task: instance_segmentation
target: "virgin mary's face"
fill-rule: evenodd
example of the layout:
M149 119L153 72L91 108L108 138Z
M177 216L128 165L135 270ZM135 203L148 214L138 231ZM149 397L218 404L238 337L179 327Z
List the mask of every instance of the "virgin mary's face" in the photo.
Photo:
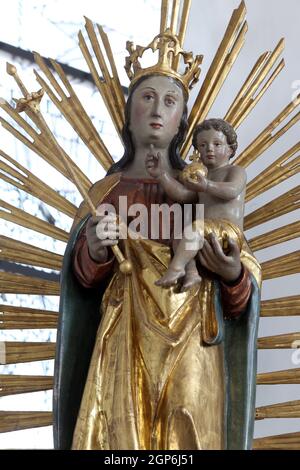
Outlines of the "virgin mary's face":
M168 148L173 138L178 132L179 127L184 108L184 99L182 89L172 80L164 76L153 76L141 82L133 92L130 115L130 123L129 128L131 132L134 144L136 148L140 146L148 146L153 143L155 147L162 149Z

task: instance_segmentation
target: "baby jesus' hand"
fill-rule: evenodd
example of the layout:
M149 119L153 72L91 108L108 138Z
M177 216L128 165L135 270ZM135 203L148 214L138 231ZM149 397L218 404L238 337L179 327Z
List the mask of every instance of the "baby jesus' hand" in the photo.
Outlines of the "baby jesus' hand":
M146 168L149 174L154 178L158 178L163 175L163 171L161 161L161 155L158 151L155 155L154 149L154 145L150 143L150 150L146 157L145 164L146 164Z
M196 179L189 177L188 176L184 182L185 187L190 190L197 192L206 192L208 181L207 183L207 178L200 174L198 174Z

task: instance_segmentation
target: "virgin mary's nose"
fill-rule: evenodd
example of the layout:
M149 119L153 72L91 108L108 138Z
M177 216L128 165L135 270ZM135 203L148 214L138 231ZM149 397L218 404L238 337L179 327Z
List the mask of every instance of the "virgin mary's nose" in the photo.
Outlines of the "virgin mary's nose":
M152 114L153 117L158 117L160 118L162 114L162 105L161 101L157 98L153 101Z

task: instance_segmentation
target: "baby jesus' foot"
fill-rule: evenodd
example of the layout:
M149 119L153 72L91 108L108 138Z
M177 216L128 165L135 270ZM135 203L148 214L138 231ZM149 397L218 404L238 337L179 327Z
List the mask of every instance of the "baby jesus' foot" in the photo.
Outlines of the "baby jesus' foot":
M182 286L180 291L183 292L187 291L188 290L193 287L193 286L201 283L202 279L198 272L198 270L187 270L183 280Z
M186 273L184 268L176 270L176 269L169 267L167 271L164 276L162 276L159 280L155 282L155 285L165 287L170 287L176 284L179 279L185 276Z

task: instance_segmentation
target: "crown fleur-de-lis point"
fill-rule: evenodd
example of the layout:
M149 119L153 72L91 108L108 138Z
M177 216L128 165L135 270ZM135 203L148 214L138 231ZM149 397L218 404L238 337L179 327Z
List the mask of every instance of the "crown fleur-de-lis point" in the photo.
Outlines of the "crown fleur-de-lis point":
M203 56L197 55L194 59L192 52L183 51L177 36L173 34L171 30L167 29L164 33L157 35L148 46L144 47L137 45L136 48L131 41L127 41L126 48L129 54L126 58L125 67L128 76L131 81L131 87L141 76L148 76L152 74L156 74L165 75L176 79L181 82L187 93L195 84L198 81L200 73L200 66ZM155 53L158 49L158 62L153 66L142 68L140 60L145 52L150 49ZM177 69L178 59L181 56L186 67L182 74Z

